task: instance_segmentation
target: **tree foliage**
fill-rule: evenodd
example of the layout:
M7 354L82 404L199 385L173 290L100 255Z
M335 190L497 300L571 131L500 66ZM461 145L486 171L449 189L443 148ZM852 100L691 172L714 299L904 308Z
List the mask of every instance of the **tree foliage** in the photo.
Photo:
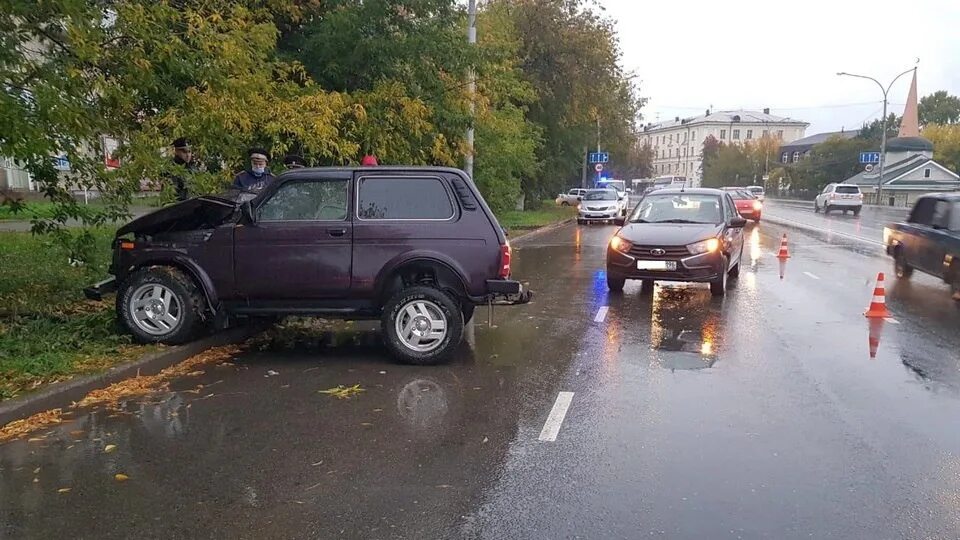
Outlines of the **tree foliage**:
M777 163L779 155L779 140L768 136L741 144L726 144L709 135L703 142L703 186L708 187L741 186L762 184L763 178Z
M205 167L191 179L193 193L219 191L245 163L245 150L252 145L267 147L277 164L285 152L301 153L316 165L354 164L364 152L374 152L383 163L460 165L466 152L464 133L471 120L476 128L475 179L496 209L511 207L522 192L537 197L578 177L582 150L595 135L596 117L601 118L605 146L634 170L642 170L645 155L635 145L634 123L642 102L618 65L620 53L611 23L581 0L494 0L483 5L478 21L480 39L476 47L465 47L466 18L463 6L454 0L113 0L105 3L86 0L0 0L0 67L2 71L0 154L25 167L56 207L53 218L35 221L34 231L55 233L81 257L90 235L65 228L71 218L94 226L121 217L142 182L156 182L176 169L165 149L175 137L188 136ZM104 167L104 136L118 140L121 166L113 171ZM476 116L471 119L464 72L472 65L478 76ZM77 203L71 194L78 189L97 190L107 204L96 209ZM69 159L70 172L56 171L51 158L62 154Z
M946 90L941 90L920 99L918 106L919 121L921 125L936 124L944 125L960 123L960 97L950 95Z
M942 125L932 124L925 127L922 135L933 143L934 147L934 160L956 173L960 173L960 124Z

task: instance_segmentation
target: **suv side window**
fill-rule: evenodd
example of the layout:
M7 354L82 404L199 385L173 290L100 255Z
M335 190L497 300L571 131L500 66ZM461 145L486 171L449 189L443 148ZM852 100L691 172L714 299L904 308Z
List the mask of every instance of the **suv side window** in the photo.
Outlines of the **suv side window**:
M948 230L953 231L960 231L960 202L954 202L952 203L950 211L950 215L948 223Z
M454 207L448 192L441 179L436 177L361 177L358 182L357 207L357 217L362 220L449 220L455 216Z
M950 206L951 206L949 202L944 200L937 200L934 207L934 211L932 221L932 226L937 229L947 229L949 225Z
M292 181L283 185L258 208L258 220L263 221L344 221L347 217L349 183L347 179L322 180Z
M931 225L933 222L933 218L936 199L930 198L920 198L917 202L909 217L908 222L921 225Z
M829 193L831 192L834 186L834 184L828 184L824 189L822 193L824 194Z

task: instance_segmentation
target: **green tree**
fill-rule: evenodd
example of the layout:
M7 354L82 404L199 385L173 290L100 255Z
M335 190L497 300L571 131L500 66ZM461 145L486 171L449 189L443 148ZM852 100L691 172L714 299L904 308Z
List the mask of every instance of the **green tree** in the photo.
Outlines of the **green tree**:
M596 145L598 119L600 124L601 145L617 160L629 155L637 137L635 126L643 100L637 97L636 89L619 65L621 53L612 22L598 13L589 3L582 0L493 0L490 4L506 10L515 24L521 41L518 56L525 79L531 83L538 99L529 106L528 119L542 129L543 143L538 151L539 173L533 177L525 177L523 187L529 198L538 198L579 182L584 151Z
M863 125L858 136L859 138L870 141L875 141L879 150L882 132L882 119L876 119L871 122ZM893 113L889 113L887 120L887 138L889 139L897 136L900 124L901 118Z
M805 189L815 191L822 190L828 183L841 182L863 170L863 165L859 163L859 156L860 152L871 150L874 146L874 142L856 137L848 139L836 136L812 147L809 156L796 165L791 167L791 177L794 189Z
M919 120L921 125L934 124L946 125L947 124L954 124L960 121L960 99L956 96L950 95L947 91L941 90L920 99L918 106Z
M748 145L726 144L720 143L716 155L704 160L703 187L741 186L751 185L754 180L755 170Z

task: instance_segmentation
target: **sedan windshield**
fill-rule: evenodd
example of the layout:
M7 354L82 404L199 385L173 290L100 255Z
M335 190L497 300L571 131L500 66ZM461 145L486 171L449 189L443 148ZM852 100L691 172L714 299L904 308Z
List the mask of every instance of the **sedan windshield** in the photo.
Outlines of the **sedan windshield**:
M670 194L658 195L654 193L644 198L632 215L631 222L638 223L719 223L723 220L720 208L720 200L716 195L704 194Z
M618 198L616 191L612 190L603 189L601 190L590 190L583 196L583 200L590 201L613 200L617 200Z

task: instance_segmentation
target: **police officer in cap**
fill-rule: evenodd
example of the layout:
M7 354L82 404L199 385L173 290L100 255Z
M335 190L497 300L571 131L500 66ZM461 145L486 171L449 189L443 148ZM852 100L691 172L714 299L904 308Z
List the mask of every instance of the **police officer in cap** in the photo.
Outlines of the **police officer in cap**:
M186 137L181 137L176 139L171 143L174 148L174 155L173 164L183 169L190 176L199 170L193 158L193 154L190 146L190 142ZM181 201L187 200L190 196L187 181L181 173L177 172L173 172L165 175L174 188L176 200Z
M295 154L290 154L285 156L283 162L287 169L297 169L306 167L306 163L303 157Z
M249 191L260 191L275 178L271 172L267 169L267 164L269 157L265 149L259 148L251 148L248 152L250 163L250 168L236 175L232 184L234 188Z

